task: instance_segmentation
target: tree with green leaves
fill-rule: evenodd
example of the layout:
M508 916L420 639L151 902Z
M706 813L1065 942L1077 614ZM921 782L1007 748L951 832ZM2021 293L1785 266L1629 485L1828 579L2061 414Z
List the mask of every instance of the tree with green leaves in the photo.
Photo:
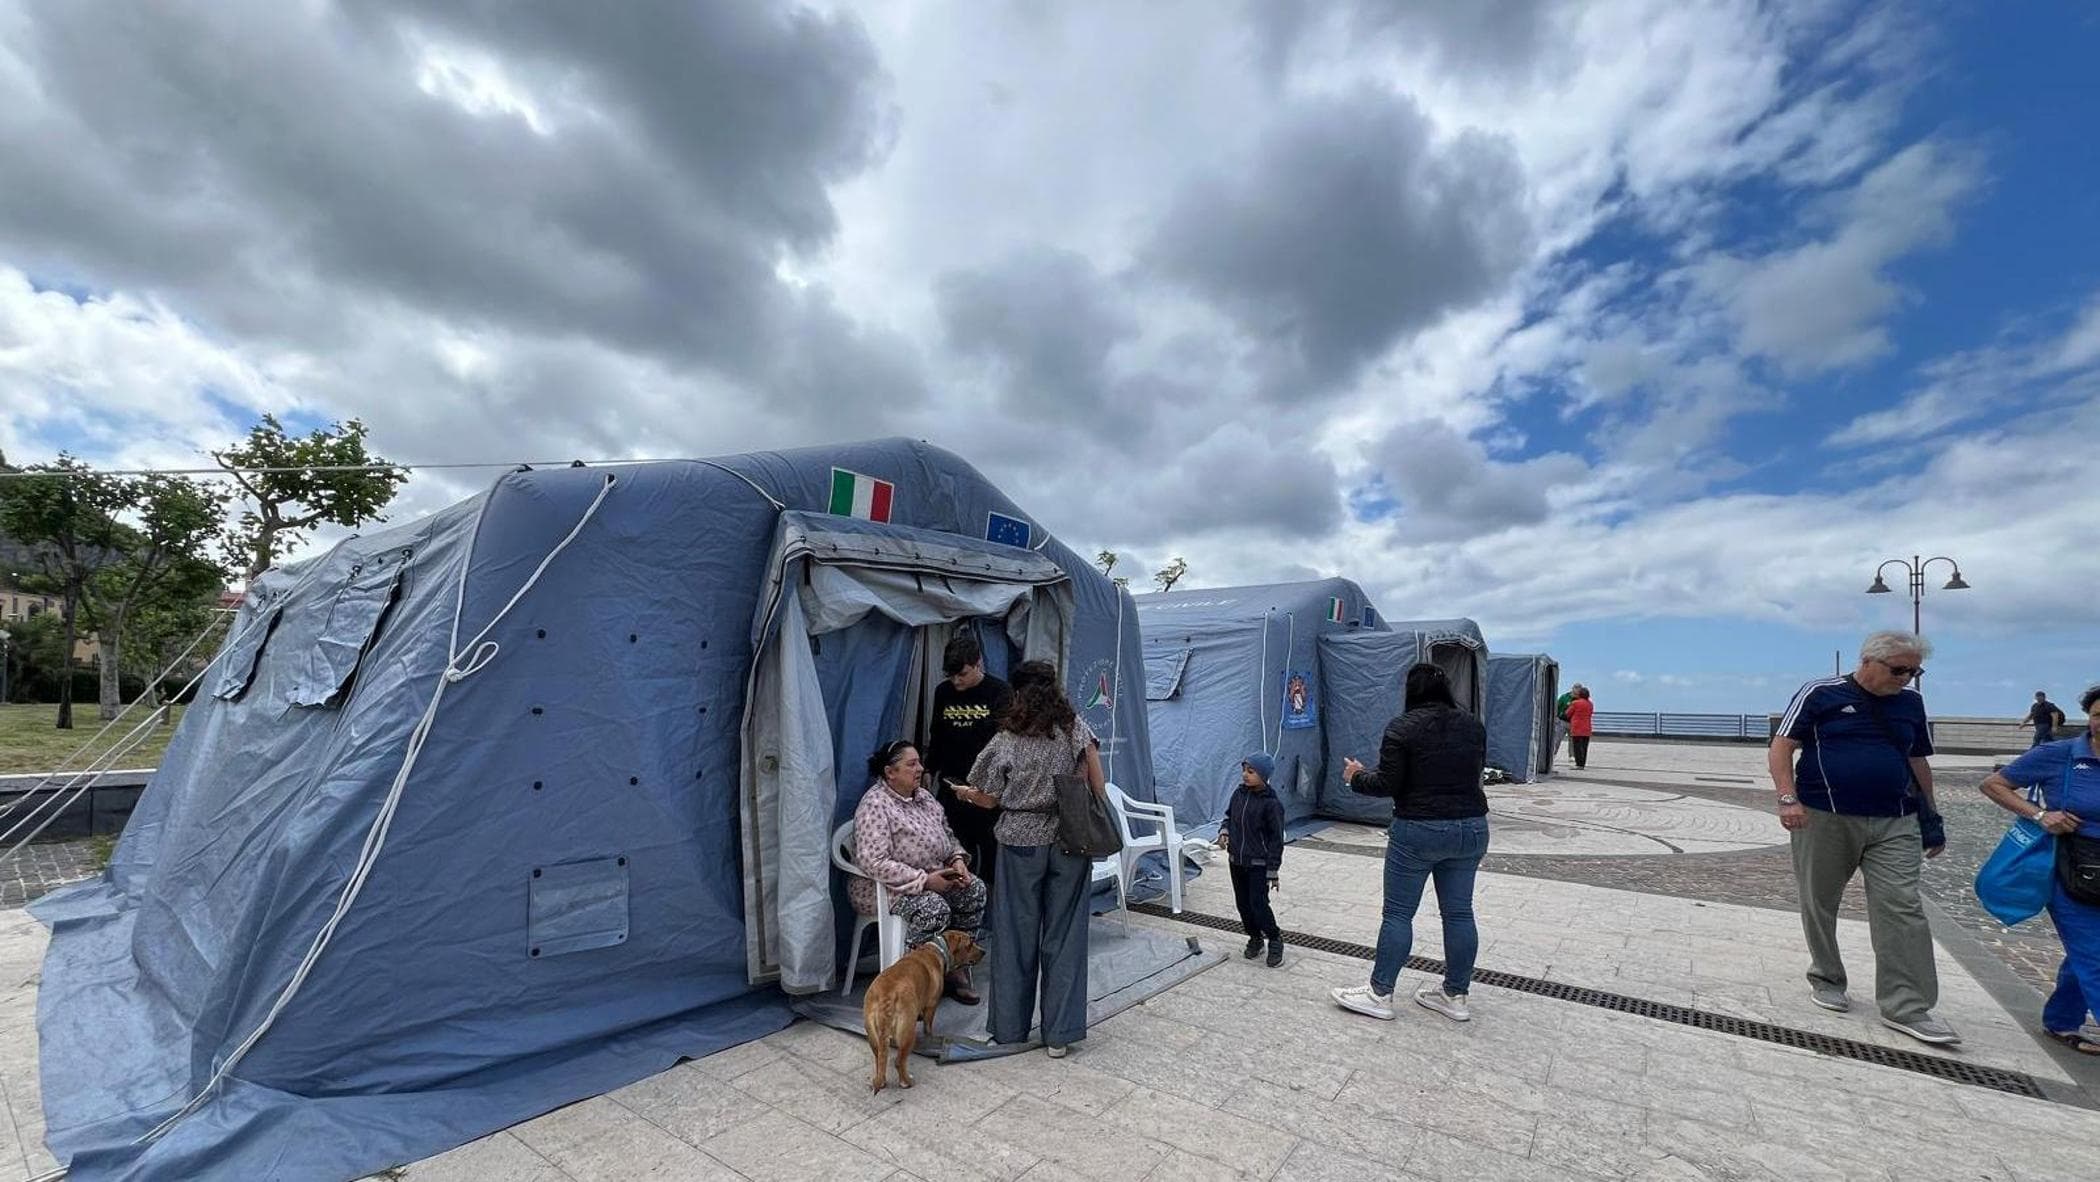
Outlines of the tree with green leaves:
M1113 569L1119 560L1119 555L1111 550L1103 549L1095 556L1095 561L1105 574L1112 575Z
M127 616L122 642L120 674L146 685L150 700L159 701L153 679L168 671L185 649L190 649L189 659L173 668L169 680L186 681L208 662L224 638L220 631L198 643L199 636L210 630L224 630L232 615L219 609L218 596L223 586L224 569L209 561L192 561L177 567L159 593L139 603ZM163 726L173 721L172 711L161 718Z
M65 655L62 621L56 613L46 612L24 619L9 621L4 626L10 638L3 648L8 667L5 680L10 701L31 702L40 700L39 689L49 687L54 693L60 679L70 674Z
M157 628L188 606L212 602L223 581L223 569L209 557L210 547L222 533L229 493L220 486L182 477L157 474L113 482L126 498L132 524L120 522L112 538L117 557L84 582L82 602L99 641L99 712L105 722L116 718L122 706L121 675L124 647L140 611L152 614Z
M228 536L228 556L249 583L305 538L307 530L324 523L353 528L369 522L386 520L381 512L407 477L407 469L392 466L366 448L366 427L357 419L332 424L297 437L289 435L273 415L265 415L243 441L212 455L231 474L249 504Z
M1154 577L1161 593L1169 592L1188 572L1188 563L1184 558L1177 556L1163 569L1155 573Z
M91 582L121 558L122 528L114 515L125 507L128 489L125 481L98 473L64 452L52 463L32 465L0 482L0 530L30 548L37 570L24 580L26 588L57 595L61 601L65 658L68 670L79 634L80 612ZM61 677L56 728L72 729L72 677Z

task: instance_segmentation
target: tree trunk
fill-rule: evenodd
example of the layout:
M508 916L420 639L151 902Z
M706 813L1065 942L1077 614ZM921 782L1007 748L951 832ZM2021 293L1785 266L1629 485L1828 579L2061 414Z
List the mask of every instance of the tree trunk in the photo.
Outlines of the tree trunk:
M265 518L259 525L248 567L243 576L244 584L251 587L259 576L271 567L275 536L281 528L281 523Z
M78 582L68 582L62 608L64 631L64 646L62 650L60 692L56 729L65 730L73 729L72 708L73 674L73 659L77 636Z
M119 643L121 632L121 617L112 615L98 632L99 698L99 717L104 722L115 721L121 709L121 669Z

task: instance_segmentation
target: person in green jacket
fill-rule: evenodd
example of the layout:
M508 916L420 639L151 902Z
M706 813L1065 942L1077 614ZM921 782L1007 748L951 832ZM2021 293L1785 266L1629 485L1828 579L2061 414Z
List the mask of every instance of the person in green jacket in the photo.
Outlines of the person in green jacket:
M1574 683L1557 698L1555 708L1557 723L1555 749L1556 753L1565 745L1570 736L1568 721L1569 704L1574 699L1576 692L1586 688L1580 683Z

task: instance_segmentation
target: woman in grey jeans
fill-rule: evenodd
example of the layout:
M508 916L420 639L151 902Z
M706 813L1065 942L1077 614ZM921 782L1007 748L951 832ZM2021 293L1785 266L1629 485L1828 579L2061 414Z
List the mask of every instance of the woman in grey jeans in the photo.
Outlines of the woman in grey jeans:
M1378 767L1368 770L1353 758L1344 759L1344 781L1356 793L1392 798L1394 805L1385 869L1383 916L1369 985L1331 990L1332 999L1344 1009L1391 1021L1393 988L1411 952L1414 917L1427 881L1434 878L1442 920L1446 969L1442 984L1425 984L1413 995L1417 1004L1457 1021L1470 1020L1467 995L1479 944L1472 903L1476 872L1488 846L1487 803L1482 784L1487 736L1480 720L1457 707L1445 673L1432 664L1419 663L1406 674L1405 712L1389 724L1382 738Z
M969 785L955 785L956 798L972 805L1003 808L995 828L1000 870L993 887L991 1037L999 1043L1025 1043L1034 1020L1040 983L1043 1041L1051 1058L1062 1058L1086 1033L1088 928L1092 865L1087 857L1062 853L1056 846L1055 775L1082 774L1095 794L1106 793L1096 738L1066 697L1055 665L1045 661L1027 661L1016 667L1011 678L1013 697L996 733L972 766Z

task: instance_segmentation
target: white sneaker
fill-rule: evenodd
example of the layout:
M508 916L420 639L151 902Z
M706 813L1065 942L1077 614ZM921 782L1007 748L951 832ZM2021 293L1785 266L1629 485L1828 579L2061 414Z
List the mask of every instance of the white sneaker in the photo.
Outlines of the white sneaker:
M1961 1038L1953 1028L1927 1011L1916 1018L1906 1021L1899 1021L1883 1015L1881 1019L1883 1025L1908 1035L1922 1042L1933 1045L1951 1045L1961 1043Z
M1368 985L1344 988L1338 987L1331 990L1330 995L1336 1004L1343 1008L1381 1020L1393 1020L1395 1016L1392 1006L1392 997L1390 993L1378 994Z
M1046 1047L1046 1055L1052 1059L1061 1059L1067 1056L1069 1049L1067 1044L1051 1044Z
M1450 995L1446 993L1441 985L1433 983L1422 986L1413 996L1417 1004L1459 1022L1470 1021L1467 994Z

